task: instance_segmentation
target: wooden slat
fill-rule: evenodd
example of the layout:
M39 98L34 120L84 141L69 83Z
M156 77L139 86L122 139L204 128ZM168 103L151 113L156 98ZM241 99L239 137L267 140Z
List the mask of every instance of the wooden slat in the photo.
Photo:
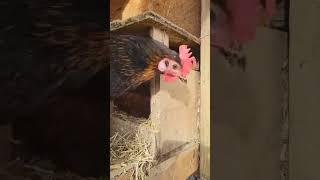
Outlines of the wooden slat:
M201 0L201 43L200 47L201 59L201 64L200 68L201 74L200 80L201 84L201 94L200 115L200 174L201 178L206 179L210 179L210 93L210 35L210 0Z
M156 127L160 127L160 123L161 105L161 100L156 94L160 89L160 76L157 74L155 78L151 81L151 112L150 116L152 121L153 121L156 126ZM150 30L150 36L154 39L160 42L161 42L167 46L169 46L169 36L163 31L155 27L152 27ZM160 132L156 134L156 156L159 156L160 154L161 153L159 147L158 149L160 142Z

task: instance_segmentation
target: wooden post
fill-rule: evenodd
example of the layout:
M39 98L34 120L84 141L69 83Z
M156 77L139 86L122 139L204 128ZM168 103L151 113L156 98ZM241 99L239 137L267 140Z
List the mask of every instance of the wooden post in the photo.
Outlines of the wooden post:
M200 68L201 74L200 81L201 83L200 87L201 91L200 118L200 175L202 179L210 179L210 93L210 35L210 0L201 0L201 44L200 48L201 54L201 64Z
M320 2L310 0L306 1L292 0L290 3L290 12L289 21L290 26L289 63L289 176L290 180L302 180L306 179L311 180L316 180L320 179L319 163L320 159L319 153L320 149L319 139L320 113L319 109L320 103L320 95L319 97L320 86L319 82L320 78L320 53L319 49L320 45L319 41L320 33L320 24L316 23L320 17Z
M160 98L156 96L157 93L160 89L160 76L157 74L155 78L151 81L151 112L150 116L152 121L153 121L156 126L156 127L160 127L160 123L161 107L160 102L161 104L161 99L158 99ZM169 46L169 36L163 31L157 28L153 27L150 30L150 36L154 39L160 42L161 42L167 46ZM161 153L159 148L160 144L160 133L157 133L155 139L156 144L155 146L156 156L159 156L160 154Z

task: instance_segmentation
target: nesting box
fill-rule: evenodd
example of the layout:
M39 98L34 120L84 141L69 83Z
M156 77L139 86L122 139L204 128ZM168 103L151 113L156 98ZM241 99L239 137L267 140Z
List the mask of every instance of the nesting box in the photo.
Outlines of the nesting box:
M201 5L200 1L196 0L110 0L110 14L111 20L125 20L132 17L138 16L146 12L150 11L156 13L172 22L178 26L184 29L194 36L199 37L201 28L200 27L201 23L200 19Z
M150 169L147 177L150 179L185 179L199 169L199 122L200 92L200 71L192 71L188 77L187 84L177 81L173 83L165 83L159 74L151 81L138 88L140 92L144 92L139 100L141 101L141 112L147 112L143 116L137 117L130 116L130 112L123 113L121 106L115 107L111 113L111 144L116 141L112 138L123 137L131 131L139 135L126 139L128 144L134 141L138 141L143 144L148 146L147 154L152 154L151 158L154 163ZM170 1L149 1L145 0L135 1L114 1L111 1L111 31L115 33L149 36L163 43L170 48L178 51L179 45L185 44L192 48L193 53L200 51L200 2L194 0ZM139 167L134 164L128 164L121 162L121 158L116 162L111 162L111 179L129 179ZM110 152L112 157L115 152ZM134 151L126 149L128 157L128 151Z

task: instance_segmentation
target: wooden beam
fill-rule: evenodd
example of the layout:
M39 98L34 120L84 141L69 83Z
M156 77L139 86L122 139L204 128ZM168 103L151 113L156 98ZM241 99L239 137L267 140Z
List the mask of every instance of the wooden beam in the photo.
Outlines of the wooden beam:
M200 79L201 87L200 86L201 91L200 118L200 175L202 179L210 179L210 0L201 0L201 43L200 47L201 57L201 63L200 69L201 75Z

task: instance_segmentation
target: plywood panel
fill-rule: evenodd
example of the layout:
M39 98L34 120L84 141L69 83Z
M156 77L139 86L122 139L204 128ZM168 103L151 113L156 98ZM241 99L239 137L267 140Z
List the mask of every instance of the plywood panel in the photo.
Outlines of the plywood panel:
M186 85L178 81L173 83L169 84L160 79L160 91L156 95L159 100L161 112L160 117L160 144L161 154L167 153L184 144L198 139L199 133L198 129L199 119L198 109L199 105L198 103L199 97L199 72L191 72L188 78L188 84Z
M280 74L281 66L286 57L286 34L281 32L264 28L258 28L256 40L253 41L244 49L248 56L247 61L247 68L244 73L240 68L231 67L225 59L215 51L213 53L213 105L211 112L213 112L213 140L214 144L213 149L213 179L262 180L276 180L280 179L280 131L281 109L281 97Z

